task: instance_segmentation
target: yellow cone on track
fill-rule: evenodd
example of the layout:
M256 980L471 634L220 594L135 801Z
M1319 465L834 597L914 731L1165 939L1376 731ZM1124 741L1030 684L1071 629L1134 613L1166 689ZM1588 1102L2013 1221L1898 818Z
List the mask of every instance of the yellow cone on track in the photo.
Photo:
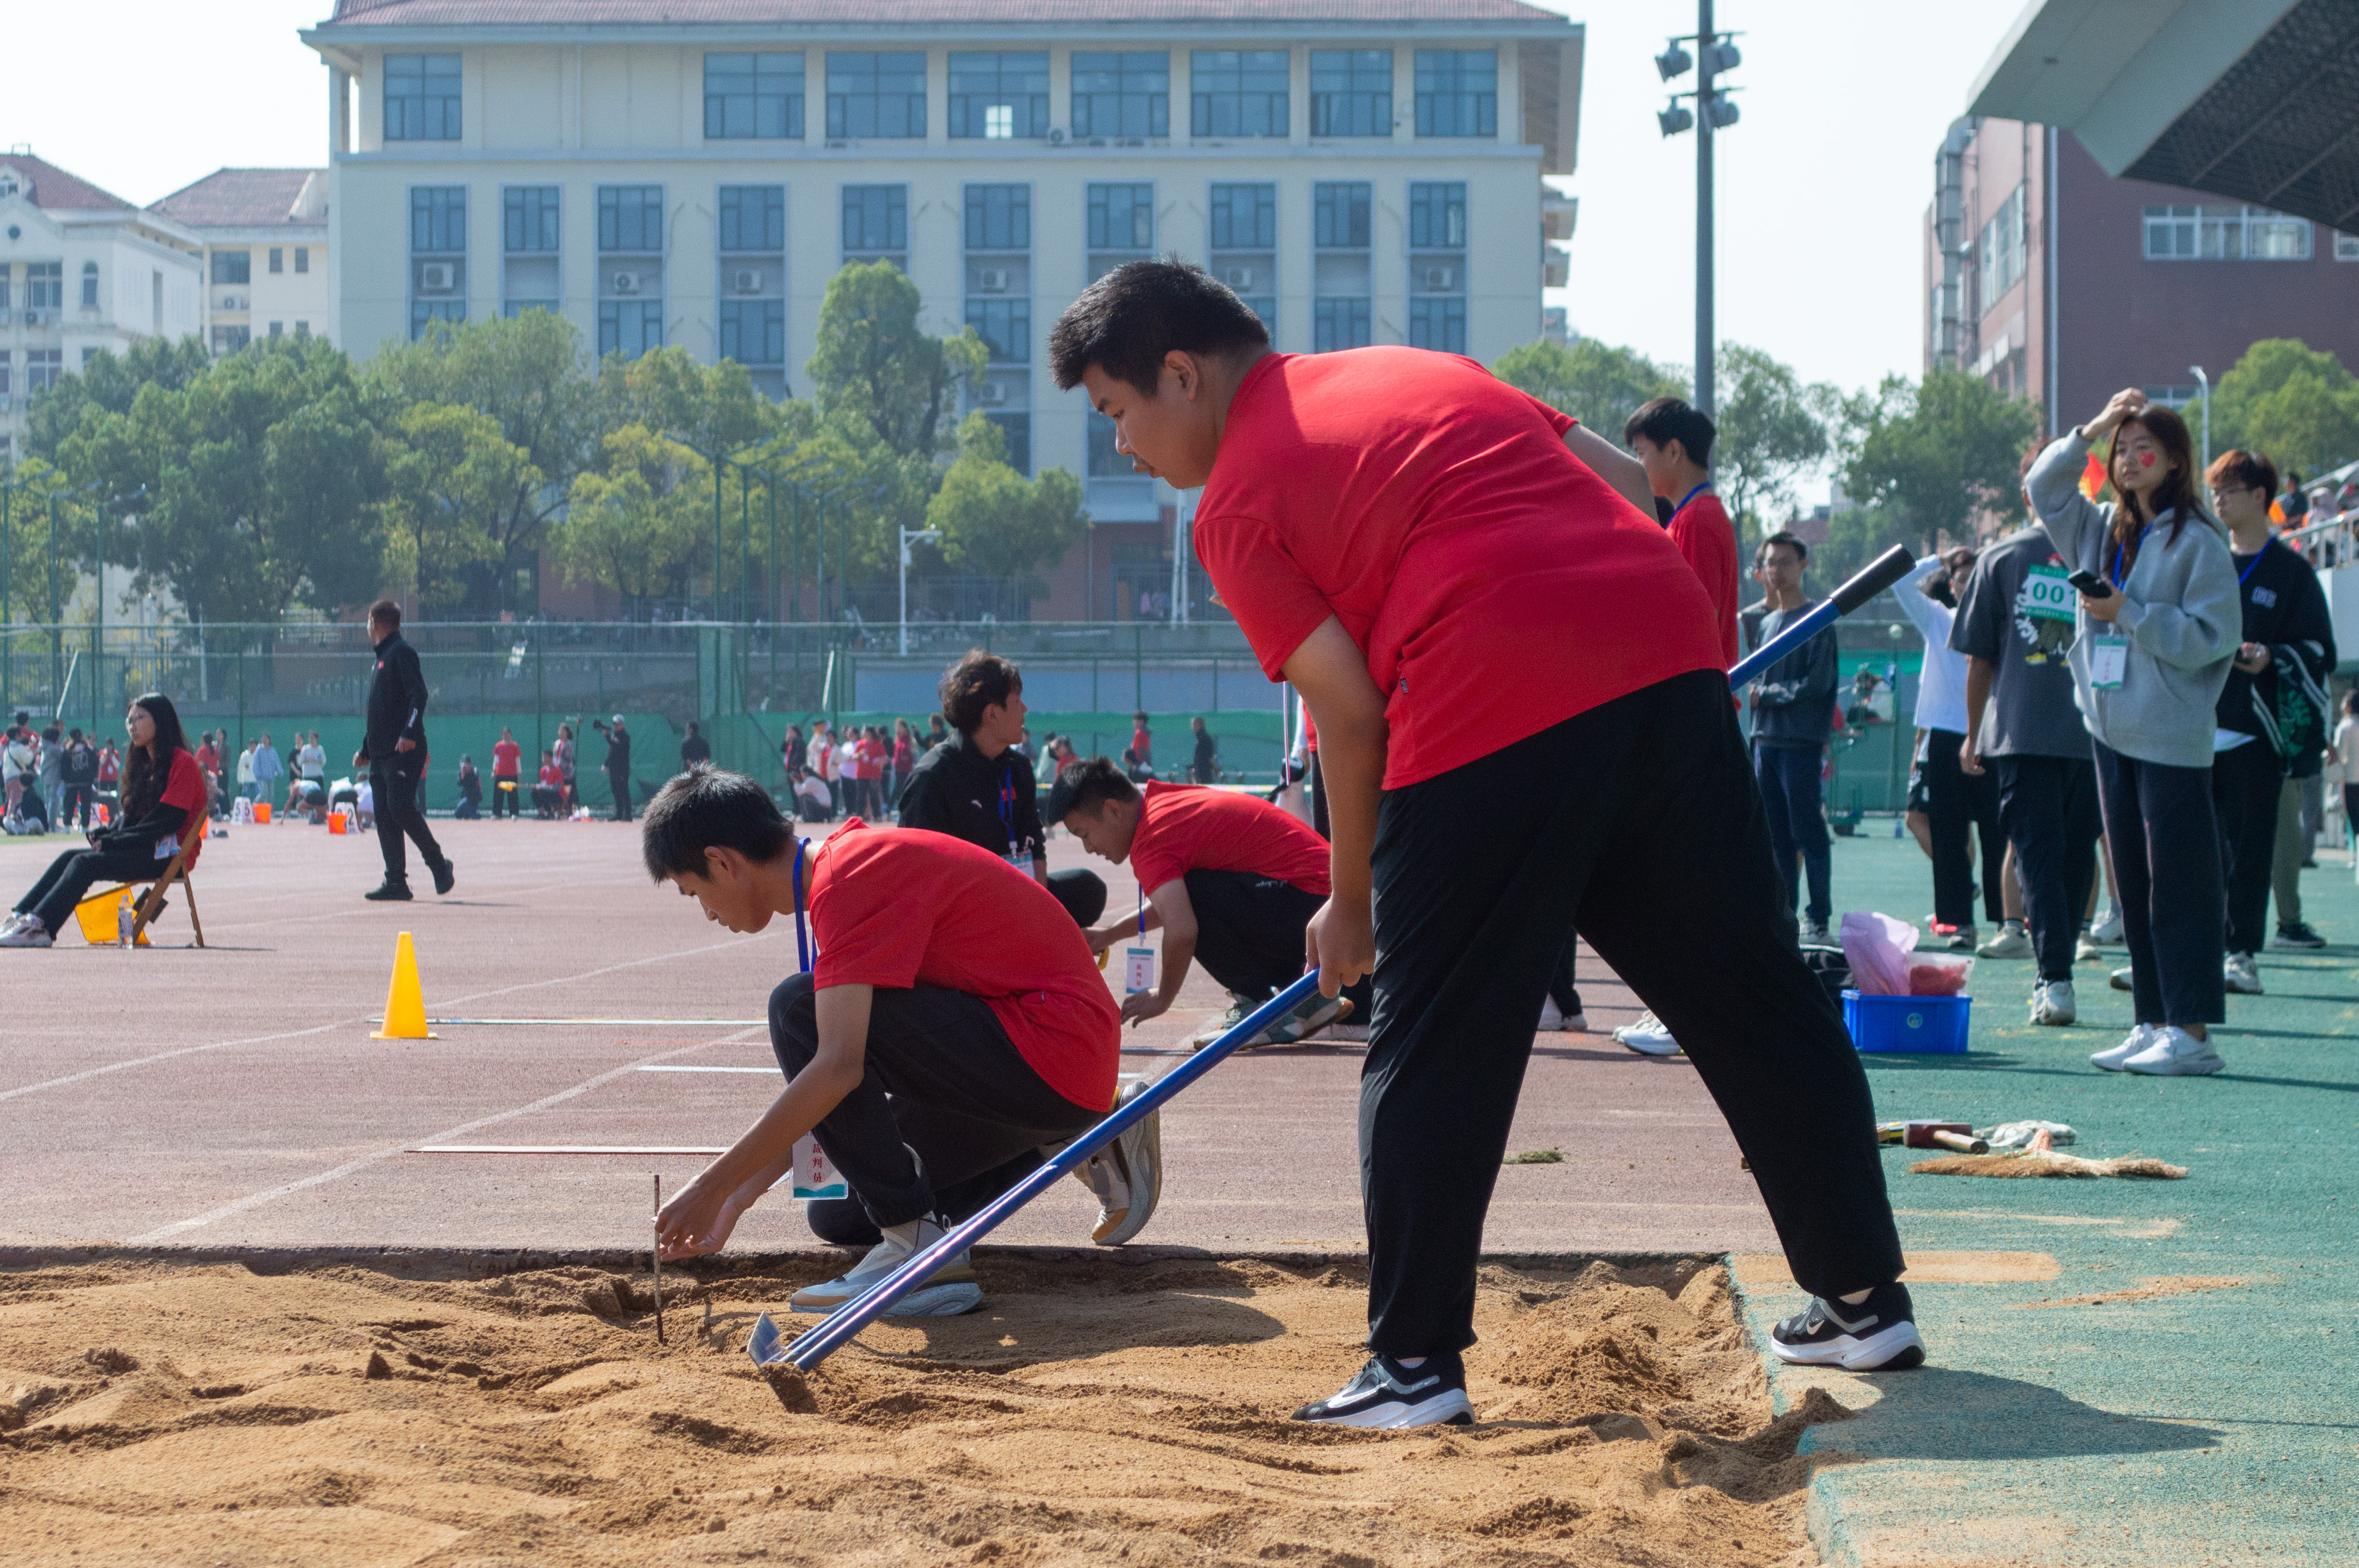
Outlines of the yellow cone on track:
M376 1039L437 1039L428 1029L411 933L404 931L398 935L396 955L381 1029L370 1037Z

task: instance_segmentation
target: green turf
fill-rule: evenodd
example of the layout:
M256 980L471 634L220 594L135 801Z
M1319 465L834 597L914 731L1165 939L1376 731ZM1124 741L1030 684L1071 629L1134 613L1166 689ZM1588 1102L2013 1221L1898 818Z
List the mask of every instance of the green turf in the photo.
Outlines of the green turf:
M1909 1173L1922 1152L1886 1151L1886 1176L1909 1249L2051 1253L2063 1272L2049 1283L1914 1285L1931 1361L1921 1370L1862 1378L1781 1369L1773 1378L1781 1410L1815 1381L1866 1414L1813 1429L1805 1445L1865 1456L1819 1471L1810 1500L1813 1533L1829 1563L2022 1561L2041 1563L2359 1563L2359 894L2340 855L2303 876L2304 914L2333 946L2261 955L2265 997L2232 997L2216 1039L2228 1069L2211 1078L2156 1079L2098 1072L2086 1058L2127 1032L2131 1000L2105 984L2125 956L2077 966L2078 1027L2037 1029L2025 1022L2029 961L1977 961L1971 1052L1963 1056L1866 1056L1879 1119L2050 1119L2076 1127L2083 1156L2146 1153L2190 1168L2183 1182L1975 1179ZM1930 906L1929 862L1885 820L1835 848L1835 909L1872 909L1919 922ZM2229 1289L2103 1305L2034 1305L2199 1276L2245 1281ZM1755 1331L1803 1302L1789 1290L1748 1296Z

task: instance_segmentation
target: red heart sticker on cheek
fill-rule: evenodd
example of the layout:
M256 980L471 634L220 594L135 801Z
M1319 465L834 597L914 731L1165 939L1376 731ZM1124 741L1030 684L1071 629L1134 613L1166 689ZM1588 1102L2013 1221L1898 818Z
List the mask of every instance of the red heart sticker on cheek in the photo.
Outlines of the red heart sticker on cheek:
M2138 459L2141 468L2151 468L2155 463L2157 460L2156 454L2149 452L2140 453Z

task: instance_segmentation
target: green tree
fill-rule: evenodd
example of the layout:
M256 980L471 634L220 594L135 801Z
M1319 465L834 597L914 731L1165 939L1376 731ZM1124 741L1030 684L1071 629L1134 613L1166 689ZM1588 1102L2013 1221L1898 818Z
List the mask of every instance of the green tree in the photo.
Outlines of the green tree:
M1497 377L1574 417L1593 430L1618 445L1628 416L1642 404L1660 396L1687 397L1689 389L1683 374L1674 367L1659 366L1635 351L1584 338L1570 346L1541 339L1502 353L1493 368Z
M176 340L155 338L140 340L120 357L111 350L98 350L79 371L61 375L52 388L30 398L24 430L27 451L54 462L60 444L79 423L86 407L126 415L141 387L152 382L177 391L208 369L212 360L194 334Z
M2359 388L2338 388L2306 366L2252 404L2244 422L2241 443L2268 455L2281 467L2313 476L2340 467L2359 456ZM2223 450L2214 435L2213 451Z
M1725 342L1720 347L1721 385L1711 467L1741 531L1746 518L1758 524L1767 510L1791 499L1792 483L1802 472L1824 461L1833 448L1830 426L1841 416L1842 396L1833 386L1803 384L1792 370L1759 349Z
M943 533L940 552L950 565L994 577L1024 577L1061 558L1086 526L1079 479L1062 468L1050 468L1029 482L1006 463L1006 434L984 414L968 415L960 428L960 455L946 471L925 510L925 525Z
M709 554L711 466L694 451L635 422L608 435L602 443L600 468L573 479L567 512L552 531L551 542L561 568L572 581L594 581L612 587L634 601L686 595L697 565Z
M989 354L983 340L970 328L949 339L930 337L918 324L920 297L917 286L895 265L881 262L846 265L830 281L823 299L815 352L807 366L822 415L846 414L868 426L877 440L896 454L932 457L946 445L960 391L976 384Z
M2010 507L2022 454L2039 430L2038 406L2008 397L1979 376L1955 370L1934 370L1919 384L1891 376L1875 392L1846 400L1847 444L1846 487L1863 506L1891 508L1921 551L1930 551L1940 535L1964 539L1977 513Z
M506 439L496 420L474 407L428 402L404 407L396 422L402 448L390 464L385 566L395 580L408 582L424 610L448 613L466 601L471 578L484 565L498 566L506 560L501 531L512 515L517 494L538 489L543 478L524 448Z
M2311 350L2299 339L2282 338L2256 341L2211 389L2212 449L2215 454L2236 446L2264 450L2282 464L2287 460L2267 447L2253 434L2252 424L2261 406L2299 378L2306 392L2321 388L2331 397L2340 399L2359 392L2359 383L2332 352ZM2204 404L2201 398L2182 411L2191 426L2201 429Z

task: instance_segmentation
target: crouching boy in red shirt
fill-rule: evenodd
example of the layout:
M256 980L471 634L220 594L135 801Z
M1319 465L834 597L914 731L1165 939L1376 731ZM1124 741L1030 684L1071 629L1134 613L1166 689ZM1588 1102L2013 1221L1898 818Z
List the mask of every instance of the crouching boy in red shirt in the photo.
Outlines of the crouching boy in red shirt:
M651 876L698 900L709 919L745 934L807 909L818 956L814 972L790 975L769 998L771 1042L788 1086L749 1130L665 1206L657 1221L663 1255L678 1259L720 1249L740 1217L790 1169L794 1142L812 1131L883 1238L845 1276L796 1293L793 1311L832 1313L945 1233L938 1190L1001 1167L1022 1153L1067 1141L1104 1117L1115 1103L1119 1039L1117 1011L1078 928L1049 892L991 853L939 833L870 827L854 818L816 849L794 837L767 792L745 776L700 766L669 782L647 808L642 854ZM962 1252L898 1305L898 1315L950 1315L978 1306L982 1292Z

